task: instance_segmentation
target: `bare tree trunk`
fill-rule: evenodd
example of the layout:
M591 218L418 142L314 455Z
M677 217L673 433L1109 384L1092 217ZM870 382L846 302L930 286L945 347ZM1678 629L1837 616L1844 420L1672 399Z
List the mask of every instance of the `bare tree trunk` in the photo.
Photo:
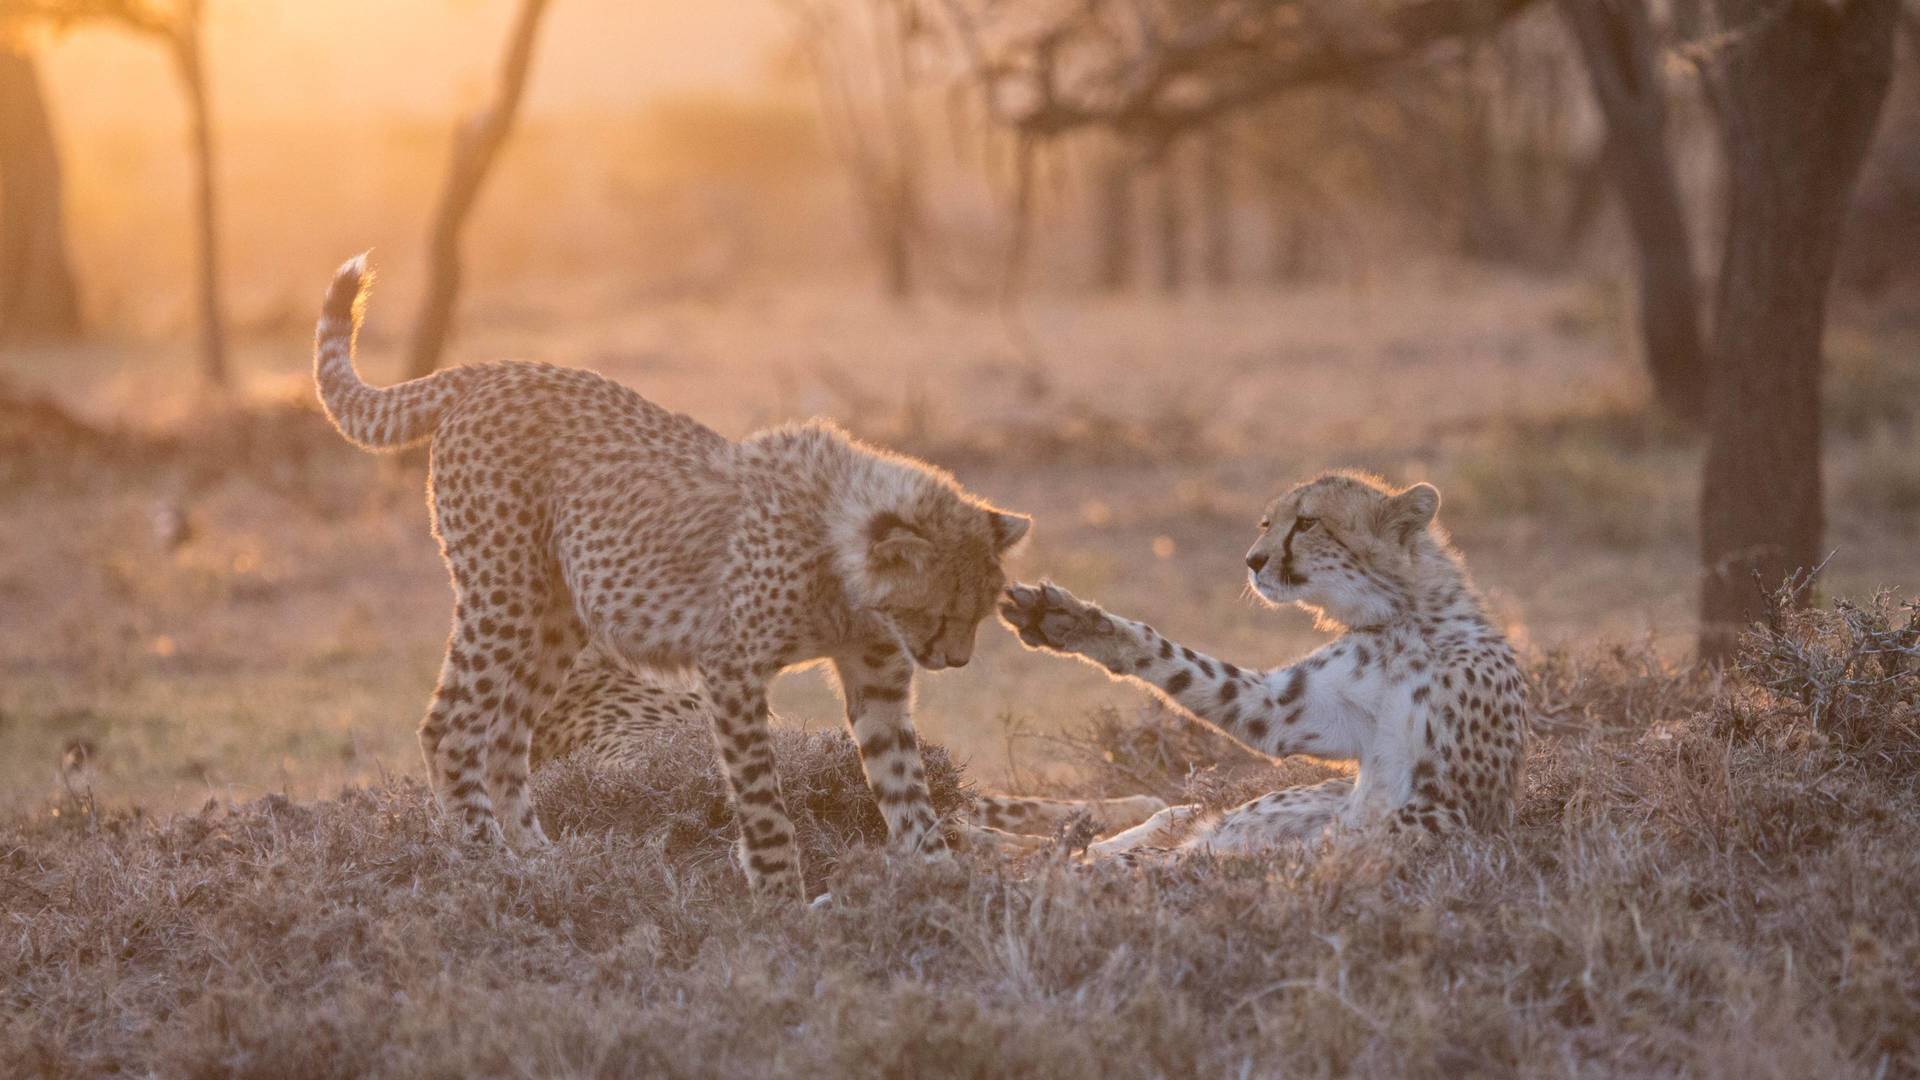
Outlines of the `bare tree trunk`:
M1557 56L1546 56L1524 67L1530 83L1522 89L1528 122L1526 129L1526 148L1520 162L1519 179L1520 199L1524 217L1528 222L1545 222L1549 217L1552 192L1564 187L1566 156L1564 150L1566 128L1565 113L1566 94L1563 68Z
M1569 193L1558 245L1558 258L1563 262L1575 257L1598 218L1608 184L1608 164L1616 153L1608 143L1614 137L1610 134L1591 158L1572 167L1568 184Z
M172 43L174 64L188 103L190 148L194 166L195 233L198 258L197 282L200 317L202 373L207 385L222 389L229 385L223 306L220 287L216 182L211 117L201 45L200 5L197 0L187 6Z
M1096 272L1096 284L1103 292L1118 292L1125 290L1133 281L1136 243L1134 216L1133 164L1124 152L1116 152L1104 161L1099 169L1096 192L1098 241Z
M789 0L788 6L800 22L800 41L812 67L823 129L833 149L847 170L864 220L865 234L880 268L883 293L896 303L909 299L917 286L916 264L935 237L925 214L923 187L925 153L916 104L915 36L918 17L911 4L892 1Z
M1164 294L1177 294L1185 285L1185 251L1187 220L1181 195L1176 158L1173 147L1168 147L1157 159L1156 225L1158 234L1159 286Z
M1708 446L1701 511L1704 576L1700 653L1704 659L1725 658L1742 629L1764 613L1760 592L1821 561L1822 518L1820 395L1825 307L1845 213L1890 80L1898 0L1848 0L1843 4L1720 0L1727 41L1706 62L1730 172L1728 222L1715 323Z
M892 177L884 183L880 198L882 205L876 215L875 224L882 265L884 291L889 300L898 303L911 299L916 289L913 261L913 241L918 221L915 183L905 175Z
M461 234L500 149L510 131L525 88L540 20L548 0L522 0L511 31L494 99L486 108L468 119L456 130L451 163L429 234L429 276L426 294L415 324L409 350L409 377L423 377L438 368L448 338L462 279Z
M1559 11L1580 48L1593 91L1607 123L1606 157L1601 161L1621 199L1638 259L1639 300L1643 346L1657 401L1666 412L1691 424L1699 424L1706 410L1707 363L1699 326L1701 309L1679 186L1665 141L1665 88L1660 75L1660 49L1644 0L1560 0Z
M1507 258L1509 251L1495 198L1490 96L1481 81L1480 45L1471 42L1462 53L1460 77L1460 124L1459 155L1461 206L1460 252L1468 258L1497 260Z
M81 328L78 295L68 257L64 218L62 169L34 59L26 53L0 46L0 343L77 337Z
M924 221L922 195L923 150L913 99L914 74L911 59L911 18L904 5L888 4L876 6L870 27L881 83L881 116L891 153L883 156L892 164L882 172L887 193L887 226L885 266L887 296L897 304L911 298L917 286L913 264Z
M1299 284L1310 276L1310 248L1305 216L1296 207L1286 191L1277 186L1269 194L1269 278L1273 284L1285 287Z
M1203 269L1208 285L1216 291L1230 287L1233 280L1232 211L1227 139L1223 132L1208 133L1202 144L1199 181L1203 222Z

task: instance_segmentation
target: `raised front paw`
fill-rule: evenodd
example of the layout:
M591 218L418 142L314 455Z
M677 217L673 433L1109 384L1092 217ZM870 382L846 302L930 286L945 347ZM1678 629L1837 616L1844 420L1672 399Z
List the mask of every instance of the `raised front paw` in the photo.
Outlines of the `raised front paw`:
M1113 634L1110 617L1098 606L1082 601L1064 589L1049 583L1034 585L1016 583L1006 588L998 607L1002 619L1029 647L1061 652L1104 656L1104 648Z

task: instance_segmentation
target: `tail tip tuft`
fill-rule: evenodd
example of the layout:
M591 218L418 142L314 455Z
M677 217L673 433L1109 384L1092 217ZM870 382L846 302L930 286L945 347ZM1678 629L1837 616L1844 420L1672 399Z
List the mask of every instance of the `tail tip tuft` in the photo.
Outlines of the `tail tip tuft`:
M323 307L323 316L358 322L358 314L373 278L373 272L367 264L370 251L361 253L349 259L339 267L329 288Z

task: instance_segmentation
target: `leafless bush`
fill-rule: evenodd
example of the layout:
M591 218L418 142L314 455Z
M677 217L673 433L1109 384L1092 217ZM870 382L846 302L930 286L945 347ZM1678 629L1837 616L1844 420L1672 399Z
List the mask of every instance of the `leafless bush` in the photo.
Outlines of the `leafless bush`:
M1729 699L1722 719L1731 733L1804 732L1818 741L1832 740L1840 749L1896 757L1910 768L1920 756L1920 601L1900 599L1884 589L1863 603L1840 598L1827 608L1798 606L1811 580L1800 576L1768 595L1767 619L1744 638L1735 665L1751 692Z

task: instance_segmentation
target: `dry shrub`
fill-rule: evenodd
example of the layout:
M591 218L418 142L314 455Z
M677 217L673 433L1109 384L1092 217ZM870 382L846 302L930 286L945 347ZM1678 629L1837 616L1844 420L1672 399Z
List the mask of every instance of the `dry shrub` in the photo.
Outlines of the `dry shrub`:
M1884 589L1863 603L1842 599L1825 608L1799 606L1809 579L1790 581L1770 595L1766 620L1745 636L1735 662L1747 692L1731 697L1721 715L1723 729L1736 737L1768 734L1801 736L1816 742L1831 741L1844 751L1871 755L1909 773L1920 765L1920 601L1902 600Z
M543 768L535 777L535 799L548 830L585 835L622 834L660 845L660 855L671 860L726 858L734 821L709 734L704 728L692 726L659 732L643 760L616 768L600 768L585 751ZM844 732L778 730L774 737L782 788L809 874L823 873L848 848L884 843L888 832L870 793L856 747ZM944 747L925 744L922 753L935 812L946 814L959 809L970 793Z

